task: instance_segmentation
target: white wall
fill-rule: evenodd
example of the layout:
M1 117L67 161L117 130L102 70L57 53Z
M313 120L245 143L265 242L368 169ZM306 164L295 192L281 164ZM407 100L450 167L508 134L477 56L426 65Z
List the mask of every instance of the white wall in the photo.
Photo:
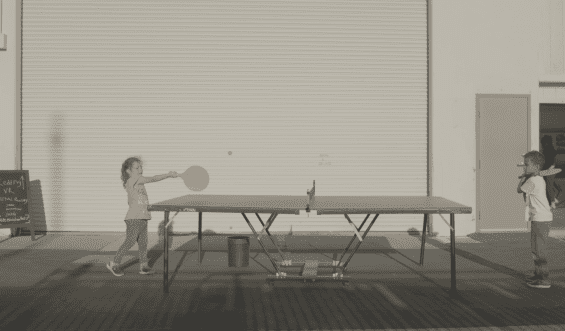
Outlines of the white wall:
M548 83L540 86L539 103L558 103L565 104L565 72L564 29L565 5L563 0L540 0L541 5L540 8L542 17L541 24L541 28L542 56L539 64L541 68L542 76L539 82ZM551 84L552 83L560 83L558 84Z
M431 70L431 85L432 193L473 207L473 214L456 216L456 235L461 236L476 232L475 211L475 171L476 149L475 124L475 94L531 94L530 146L539 146L539 102L549 102L544 93L539 93L539 77L545 75L564 75L556 57L562 56L563 48L550 47L549 43L561 45L555 37L563 34L561 30L555 33L555 24L559 21L558 16L563 14L563 5L555 0L430 0L431 48L430 58ZM0 169L16 169L16 119L19 89L16 72L19 45L16 44L18 18L20 14L20 1L3 1L3 31L8 37L8 49L0 52L0 137ZM443 235L449 235L448 227L435 215L433 229ZM556 8L562 9L560 14ZM448 215L443 216L449 221Z
M20 21L17 19L20 15L21 1L4 0L2 3L2 16L1 20L2 28L2 33L7 36L7 45L6 50L0 50L0 170L16 170L19 166L18 160L17 139L18 132L16 126L19 122L17 120L18 112L20 101L19 74L20 70L18 69L20 54L19 50L20 48L19 38L20 31L19 27ZM0 229L0 236L10 234L10 229Z
M541 50L541 1L523 0L431 0L431 69L432 181L432 193L473 207L473 214L456 216L456 236L463 236L476 231L476 195L475 168L476 164L475 103L476 94L531 94L531 133L530 146L538 146L539 114L538 97ZM434 231L442 235L449 235L449 227L437 216L433 216ZM448 214L444 219L449 220Z

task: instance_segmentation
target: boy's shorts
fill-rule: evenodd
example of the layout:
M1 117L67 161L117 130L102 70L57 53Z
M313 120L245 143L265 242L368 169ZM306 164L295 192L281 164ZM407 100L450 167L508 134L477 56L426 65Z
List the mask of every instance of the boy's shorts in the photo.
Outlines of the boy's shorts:
M551 222L539 222L531 221L531 248L532 252L539 257L545 257L545 254L548 243L548 239L550 230Z

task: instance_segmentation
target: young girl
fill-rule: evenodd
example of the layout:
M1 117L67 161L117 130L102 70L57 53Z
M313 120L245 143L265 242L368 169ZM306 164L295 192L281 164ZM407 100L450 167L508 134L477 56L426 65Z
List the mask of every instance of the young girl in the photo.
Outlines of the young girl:
M178 175L174 170L164 175L158 175L151 177L142 177L143 170L141 160L135 157L130 157L124 161L121 168L123 185L127 192L129 208L125 218L126 228L126 239L117 252L113 260L106 265L109 270L116 276L121 276L124 274L120 267L121 260L125 253L137 242L139 247L140 274L151 274L155 272L148 266L147 255L147 247L148 237L147 224L151 217L150 212L146 209L149 203L147 193L144 184L156 182L168 178L176 178Z

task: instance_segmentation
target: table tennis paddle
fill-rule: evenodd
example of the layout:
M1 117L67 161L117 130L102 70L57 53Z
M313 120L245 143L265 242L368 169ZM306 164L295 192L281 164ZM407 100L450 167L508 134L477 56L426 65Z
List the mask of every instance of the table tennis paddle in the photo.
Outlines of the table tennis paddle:
M209 182L209 175L207 171L203 167L199 166L191 166L183 173L178 176L182 178L187 188L193 191L202 191L208 186Z
M551 176L561 172L562 170L562 169L550 167L549 169L540 171L540 176ZM532 173L525 173L521 175L517 178L523 178L523 177L532 175ZM517 165L520 166L522 165Z

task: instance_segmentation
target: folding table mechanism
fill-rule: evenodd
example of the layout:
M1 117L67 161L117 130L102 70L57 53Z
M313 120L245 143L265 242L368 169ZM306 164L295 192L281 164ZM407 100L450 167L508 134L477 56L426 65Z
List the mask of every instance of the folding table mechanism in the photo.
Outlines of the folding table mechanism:
M371 214L367 214L364 220L360 226L356 227L347 214L343 214L354 229L354 233L349 243L338 260L334 260L330 262L322 262L315 260L307 260L304 262L294 262L283 257L283 262L274 262L277 266L277 274L268 276L268 279L299 279L315 281L317 279L344 281L350 277L344 275L348 265L372 227L379 215L380 214L376 214L365 231L361 234L362 229ZM295 268L298 267L302 270L296 275L289 275L285 272L280 272L279 269ZM333 271L331 275L321 275L317 273L320 268L333 268ZM358 239L358 242L346 261L342 262L345 256L348 252L355 239Z

